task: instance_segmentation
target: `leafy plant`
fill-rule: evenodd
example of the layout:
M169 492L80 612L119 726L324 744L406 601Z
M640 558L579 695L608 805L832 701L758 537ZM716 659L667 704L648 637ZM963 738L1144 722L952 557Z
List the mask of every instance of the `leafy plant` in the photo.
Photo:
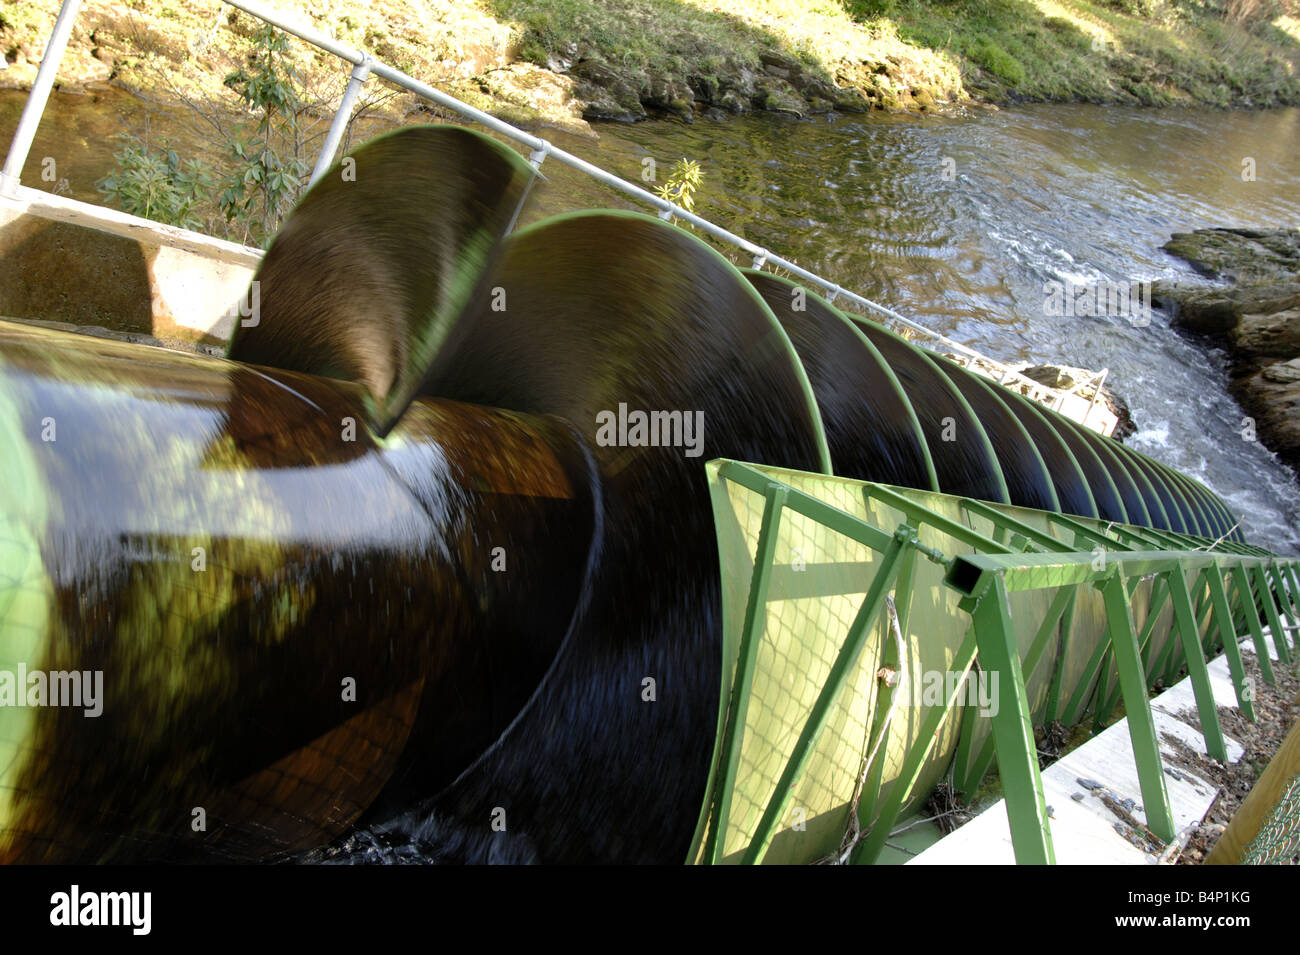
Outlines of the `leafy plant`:
M694 210L694 194L702 182L702 170L698 162L682 158L674 165L667 181L657 188L656 192L661 198L674 203L688 212Z
M240 95L246 105L260 114L254 135L235 138L231 148L236 169L226 178L218 202L227 220L243 223L245 241L251 238L265 245L303 190L309 165L303 158L303 134L299 120L305 108L301 92L301 78L290 57L288 37L269 25L261 27L252 37L253 46L248 65L228 74L223 83Z
M199 211L211 198L211 193L216 181L210 169L198 159L182 160L173 149L153 149L146 140L127 134L119 134L117 138L123 147L115 154L116 170L97 182L95 187L127 213L184 228L197 229L204 221Z
M267 25L254 33L247 65L227 75L224 82L258 115L254 131L226 134L231 144L225 174L219 177L199 159L182 160L173 149L155 150L137 136L121 135L122 149L115 154L116 169L96 184L100 191L130 214L195 230L206 222L201 210L214 204L225 219L227 236L243 242L268 243L305 187L308 165L304 158L304 134L299 120L306 108L301 91L301 78L290 57L287 36Z

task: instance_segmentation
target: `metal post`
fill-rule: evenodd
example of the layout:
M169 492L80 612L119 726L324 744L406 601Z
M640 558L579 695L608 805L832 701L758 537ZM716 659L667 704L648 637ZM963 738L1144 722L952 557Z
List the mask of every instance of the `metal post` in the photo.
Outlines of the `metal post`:
M1207 665L1200 644L1199 631L1186 578L1182 570L1175 568L1166 574L1174 611L1176 631L1182 646L1197 705L1198 713L1208 754L1213 758L1225 764L1228 760L1226 745L1218 717Z
M1300 639L1295 630L1286 630L1288 626L1300 616L1297 612L1295 595L1290 586L1288 576L1289 568L1275 563L1272 568L1276 593L1283 603L1283 625L1286 638L1290 640L1293 650L1300 651Z
M1050 685L1044 720L1046 725L1059 719L1061 697L1066 661L1072 635L1076 604L1076 592L1071 588L1070 601L1061 619L1058 655L1059 664L1056 668Z
M1254 691L1245 674L1243 661L1234 626L1220 564L1205 568L1203 576L1208 583L1213 609L1213 616L1218 626L1238 702L1238 708L1247 719L1253 722L1255 718L1253 703Z
M1256 649L1257 663L1260 668L1262 677L1267 683L1272 684L1276 682L1269 649L1262 631L1262 623L1255 602L1255 598L1242 563L1238 563L1232 567L1230 572L1246 623Z
M788 492L785 486L773 482L767 487L762 521L748 597L739 655L729 710L727 731L721 756L722 769L716 814L706 847L706 857L716 864L721 862L724 856L731 799L740 759L755 663L767 620L767 597L782 514Z
M1142 641L1147 661L1147 678L1150 685L1166 682L1166 674L1177 670L1180 663L1181 644L1176 638L1176 630L1171 628L1166 641L1159 654L1152 657L1147 646L1148 636L1143 636ZM1160 601L1160 610L1162 610L1165 602L1170 599L1169 582L1162 576L1158 576L1155 583L1164 588ZM1149 621L1155 617L1158 611L1153 608L1148 617Z
M1279 661L1284 664L1291 664L1291 657L1287 636L1278 613L1274 594L1269 584L1264 565L1257 565L1252 569L1257 587L1258 599L1264 610Z
M1109 721L1116 705L1122 696L1122 684L1119 678L1118 652L1115 648L1115 633L1108 627L1108 644L1109 654L1106 665L1102 668L1096 692L1096 706L1094 714L1094 735L1101 732ZM1121 585L1126 593L1126 599L1131 601L1137 581L1126 582L1121 576ZM1111 662L1115 663L1114 671L1116 680L1115 687L1110 689Z
M1167 844L1173 841L1176 831L1165 785L1162 761L1152 711L1148 700L1146 678L1129 604L1130 598L1121 570L1117 570L1102 586L1111 641L1115 656L1128 724L1129 735L1135 758L1148 829Z
M993 738L990 734L984 741L978 754L972 756L973 737L979 722L972 711L966 717L963 723L952 775L954 788L972 796L992 765L995 755ZM1032 679L1049 646L1054 650L1060 649L1052 644L1052 638L1056 635L1066 613L1072 613L1075 591L1073 587L1062 587L1057 590L1026 654L1021 667L1026 683ZM1059 685L1060 667L1053 672L1053 685Z
M1152 594L1143 627L1137 638L1144 667L1145 678L1149 684L1153 681L1155 674L1164 672L1159 664L1174 645L1175 641L1171 639L1166 642L1161 652L1160 659L1152 660L1150 646L1160 614L1168 597L1163 577L1157 576L1152 583ZM1112 712L1121 694L1121 690L1118 683L1102 705L1106 713ZM1134 596L1136 593L1136 582L1134 582Z
M1293 620L1300 619L1300 603L1297 599L1297 592L1293 589L1292 578L1292 568L1287 564L1274 562L1272 570L1276 586L1276 592L1283 601L1283 608L1286 616ZM1300 650L1300 640L1292 638L1292 644Z
M64 0L48 42L34 82L25 104L3 168L0 172L0 194L14 196L24 166L78 12L81 0Z
M998 708L991 717L995 750L1003 788L1016 862L1020 864L1056 864L1023 671L1005 584L1001 576L996 576L972 612L982 669L1000 674Z
M363 60L352 69L350 78L309 181L309 186L315 184L333 164L334 158L350 118L352 110L363 86L369 77L372 58L367 54Z
M1289 604L1292 609L1290 616L1294 619L1300 620L1300 576L1298 576L1295 564L1289 562L1280 568L1285 581L1284 592L1287 593ZM1300 648L1300 637L1295 641Z

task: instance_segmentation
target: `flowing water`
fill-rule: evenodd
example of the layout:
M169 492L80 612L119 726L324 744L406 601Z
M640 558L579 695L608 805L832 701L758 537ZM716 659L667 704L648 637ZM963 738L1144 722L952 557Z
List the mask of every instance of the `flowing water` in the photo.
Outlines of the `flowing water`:
M701 161L704 174L695 209L742 235L959 340L1006 361L1050 362L1110 370L1109 383L1129 401L1139 430L1129 444L1205 482L1241 516L1248 539L1283 553L1300 553L1300 487L1294 474L1261 446L1241 439L1243 413L1228 393L1225 355L1178 335L1159 311L1144 328L1121 317L1061 317L1047 314L1045 282L1130 282L1195 275L1187 265L1159 250L1172 232L1216 226L1277 227L1300 224L1300 111L1222 112L1046 105L939 116L771 116L597 127L598 140L548 132L556 143L629 179L640 180L653 159L660 180L680 156ZM97 201L92 182L111 164L112 131L143 126L144 106L124 96L54 98L23 179L38 185L41 156L58 155L72 195ZM552 162L527 218L588 206L627 205L619 196ZM202 129L172 113L153 109L152 133L197 150ZM22 94L0 95L0 136L7 137L17 117ZM1244 164L1254 166L1254 182L1243 178Z
M1109 383L1130 402L1140 432L1127 443L1207 483L1240 515L1248 538L1284 553L1300 550L1300 488L1292 471L1261 446L1241 439L1243 413L1228 392L1226 355L1176 333L1158 310L1145 328L1121 318L1048 316L1045 282L1140 281L1164 277L1195 278L1193 269L1159 249L1172 232L1218 226L1293 227L1300 223L1300 110L1243 113L1043 105L946 117L757 118L600 128L600 144L562 143L626 176L639 176L647 156L662 170L679 157L699 159L705 171L696 210L816 272L1005 361L1060 362L1110 372ZM568 172L547 166L557 185L573 188ZM1243 181L1243 159L1254 159L1256 181Z

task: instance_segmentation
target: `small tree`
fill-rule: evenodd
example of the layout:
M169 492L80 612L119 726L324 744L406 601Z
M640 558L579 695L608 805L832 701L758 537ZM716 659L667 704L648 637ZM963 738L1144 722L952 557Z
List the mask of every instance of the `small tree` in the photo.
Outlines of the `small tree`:
M168 223L201 229L230 240L266 246L306 187L309 148L321 138L319 114L332 112L340 92L333 76L317 82L301 74L289 54L289 39L275 28L264 26L250 34L243 55L245 65L225 76L224 83L254 114L251 123L247 113L233 117L227 97L215 99L176 83L168 70L158 69L158 80L202 122L194 136L201 141L214 134L220 142L211 164L192 160L182 164L173 152L149 150L147 126L144 136L121 136L125 148L117 154L117 169L99 183L101 191L125 211ZM398 90L382 89L364 95L355 116L398 95Z
M675 204L690 213L694 208L694 194L702 182L702 170L698 162L682 158L674 166L667 181L656 189L656 193L662 198Z
M266 245L304 188L308 165L303 158L303 134L300 119L305 106L301 93L301 78L290 57L288 37L267 24L255 32L248 67L237 70L225 77L224 84L239 94L247 106L260 113L256 132L250 137L236 136L231 148L236 168L226 179L218 201L228 223L237 219L244 224L244 240Z

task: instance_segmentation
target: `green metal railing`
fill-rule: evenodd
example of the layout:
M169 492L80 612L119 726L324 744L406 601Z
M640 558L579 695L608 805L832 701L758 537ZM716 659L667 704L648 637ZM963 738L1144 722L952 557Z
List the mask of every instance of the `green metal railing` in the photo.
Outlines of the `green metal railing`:
M1160 841L1176 838L1147 691L1187 669L1208 754L1222 761L1228 756L1210 685L1206 656L1225 652L1239 707L1253 720L1252 692L1236 635L1250 633L1264 680L1275 679L1263 627L1270 627L1281 664L1293 660L1294 643L1281 618L1300 617L1298 562L1243 545L925 492L720 460L708 466L723 574L724 676L713 763L690 862L876 862L898 820L920 805L941 781L969 797L997 762L1018 862L1055 861L1033 730L1049 722L1080 723L1091 714L1095 732L1123 705L1137 766L1147 827Z

